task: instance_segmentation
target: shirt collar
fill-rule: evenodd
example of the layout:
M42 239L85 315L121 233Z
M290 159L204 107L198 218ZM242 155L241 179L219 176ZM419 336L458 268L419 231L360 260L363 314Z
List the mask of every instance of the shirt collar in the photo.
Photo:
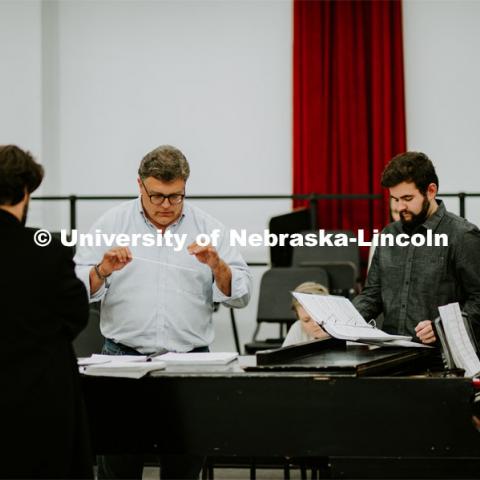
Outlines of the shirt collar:
M21 222L19 221L17 217L3 209L0 209L0 222L6 224L10 226L22 226Z
M422 225L425 229L430 230L435 230L446 213L446 209L444 204L442 200L436 200L438 207L434 214L427 218Z

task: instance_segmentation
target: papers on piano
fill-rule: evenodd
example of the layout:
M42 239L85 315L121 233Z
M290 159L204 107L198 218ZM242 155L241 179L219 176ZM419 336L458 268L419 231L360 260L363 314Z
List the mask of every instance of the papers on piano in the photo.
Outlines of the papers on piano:
M330 295L317 295L292 292L295 297L305 309L311 317L325 329L332 337L345 340L356 341L373 341L386 342L396 340L411 340L410 336L392 335L387 333L366 322L350 301L345 297Z
M130 362L143 362L147 361L148 356L144 355L113 355L97 354L93 354L89 357L79 358L77 361L79 366L85 366L98 364L118 362L123 362L121 363Z
M178 353L170 352L153 358L154 363L160 360L168 365L225 365L235 360L239 355L235 352L209 352L187 353Z
M156 370L162 370L167 366L180 366L184 365L188 366L201 365L225 365L235 360L239 355L235 352L222 352L178 353L170 352L165 354L155 356L137 355L105 355L93 354L91 357L78 359L78 363L81 373L88 375L135 378L140 378L150 372Z
M440 340L447 365L450 368L458 367L465 370L465 376L471 377L480 374L480 361L475 350L474 342L467 319L463 317L458 303L454 303L439 307L440 319L435 320L436 333Z
M414 348L431 349L435 347L424 344L412 341L404 340L394 340L384 341L366 340L362 340L361 343L365 343L371 345L375 345L387 347L405 347Z
M147 356L123 355L99 355L95 354L90 357L78 359L78 363L81 373L88 375L97 376L122 377L139 379L148 373L155 370L161 370L165 368L165 363L160 361L151 362L147 360Z

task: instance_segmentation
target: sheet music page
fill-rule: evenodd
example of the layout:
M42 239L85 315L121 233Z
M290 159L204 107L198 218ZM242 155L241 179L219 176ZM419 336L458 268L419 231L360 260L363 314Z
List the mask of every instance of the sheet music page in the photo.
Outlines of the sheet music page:
M429 349L433 349L434 347L424 344L416 342L401 339L399 340L380 341L374 340L369 340L371 341L364 340L366 344L373 345L392 347L407 347L414 348Z
M131 362L145 362L147 359L147 355L116 355L96 354L92 354L90 358L92 364L99 363L122 362L120 363Z
M342 325L358 326L372 328L360 314L346 297L331 295L317 295L293 292L292 293L302 305L312 318L320 324L334 323L338 323Z
M153 358L153 361L160 361L164 362L168 365L225 365L236 359L238 356L238 352L207 352L185 353L170 352Z
M332 337L345 340L357 341L368 340L374 340L387 342L395 340L409 340L411 337L406 336L389 334L379 329L369 325L365 326L342 325L338 323L327 323L322 326ZM410 345L404 344L400 346L408 346Z
M326 330L332 337L340 339L357 341L362 339L381 340L387 341L392 340L410 340L412 337L397 335L392 335L387 333L368 324L347 298L341 296L329 295L317 295L292 292L294 296L301 304L310 316Z
M457 367L465 369L465 376L472 377L480 372L480 361L475 351L465 326L461 312L460 307L458 303L454 303L439 307L439 310L443 326L453 359Z
M142 377L152 371L164 369L166 365L165 362L156 361L158 362L135 362L127 361L125 362L117 361L107 363L90 365L86 366L80 366L80 372L86 375L133 378L137 379Z

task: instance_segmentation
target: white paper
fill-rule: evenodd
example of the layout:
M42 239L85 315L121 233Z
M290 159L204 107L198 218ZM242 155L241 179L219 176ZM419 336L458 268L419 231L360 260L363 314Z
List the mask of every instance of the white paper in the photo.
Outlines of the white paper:
M100 363L100 361L111 362L119 362L123 363L130 362L143 362L147 361L147 355L116 355L96 354L92 354L91 359L96 363Z
M133 378L138 379L152 371L165 369L165 363L160 361L150 362L142 361L144 362L134 362L128 361L126 362L114 361L107 363L80 367L80 372L86 375L99 376Z
M79 366L84 366L117 362L123 362L121 363L130 362L143 362L147 361L147 355L113 355L97 354L93 354L89 357L78 358L77 362Z
M465 376L472 377L480 372L480 361L475 351L465 326L460 307L458 303L452 303L445 306L439 307L439 310L445 335L454 361L456 366L465 370Z
M389 334L368 324L347 298L341 296L327 295L318 295L293 292L292 293L305 309L312 319L321 325L332 337L345 340L360 341L363 339L368 340L411 340L410 336L394 335Z
M397 340L381 341L373 340L368 342L368 344L373 345L383 346L390 347L401 347L422 348L431 349L435 347L424 344L416 342L404 340Z
M410 337L389 334L379 329L372 326L361 326L343 325L336 323L327 323L322 326L332 337L345 340L359 341L363 340L392 341L398 341L408 339L410 339Z
M225 365L236 359L239 355L235 352L210 352L188 353L180 353L170 352L163 355L160 355L152 359L155 363L159 360L166 363L168 365Z
M101 358L85 357L80 357L82 358L77 358L77 362L79 366L85 366L99 364L109 363L110 361L111 360Z

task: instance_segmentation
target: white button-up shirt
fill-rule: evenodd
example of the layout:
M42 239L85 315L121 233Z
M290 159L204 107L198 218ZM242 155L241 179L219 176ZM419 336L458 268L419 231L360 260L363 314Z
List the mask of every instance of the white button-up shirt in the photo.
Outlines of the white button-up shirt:
M197 347L210 345L214 338L214 330L212 322L213 303L218 302L237 308L246 306L250 298L252 283L250 271L239 252L229 244L229 237L223 225L204 211L185 202L180 218L165 231L181 236L186 233L186 241L183 248L175 250L175 246L145 246L139 241L137 246L129 246L134 259L121 270L112 273L107 282L94 294L89 296L92 302L101 300L101 332L105 337L133 348L143 353L151 353L164 349L171 351L185 352ZM149 234L156 237L158 232L144 213L140 198L122 204L106 212L91 228L90 234ZM188 253L186 246L194 242L199 233L211 234L216 229L220 230L220 240L216 247L221 259L227 263L232 271L231 296L227 297L217 288L211 269ZM80 246L75 257L77 274L89 290L89 273L92 267L101 261L105 252L111 248L107 246Z

